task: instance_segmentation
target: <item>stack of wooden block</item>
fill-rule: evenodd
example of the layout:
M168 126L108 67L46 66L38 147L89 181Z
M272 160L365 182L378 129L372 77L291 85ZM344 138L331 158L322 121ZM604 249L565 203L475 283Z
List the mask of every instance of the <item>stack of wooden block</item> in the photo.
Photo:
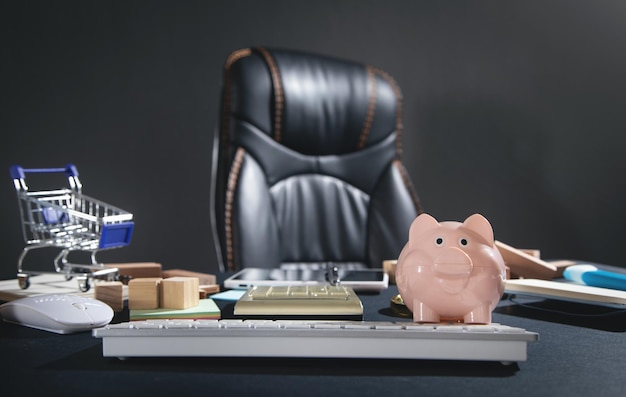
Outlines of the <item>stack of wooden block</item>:
M187 309L198 305L200 299L205 299L208 295L221 291L214 275L178 269L162 270L161 264L150 262L140 263L110 264L106 265L118 268L121 281L98 282L95 286L95 298L107 303L115 312L124 310L124 289L127 288L128 308L138 310L163 308L172 309Z
M130 310L139 309L154 309L158 308L177 309L185 309L199 305L199 279L196 277L172 277L170 278L139 278L130 280L128 284L128 306Z

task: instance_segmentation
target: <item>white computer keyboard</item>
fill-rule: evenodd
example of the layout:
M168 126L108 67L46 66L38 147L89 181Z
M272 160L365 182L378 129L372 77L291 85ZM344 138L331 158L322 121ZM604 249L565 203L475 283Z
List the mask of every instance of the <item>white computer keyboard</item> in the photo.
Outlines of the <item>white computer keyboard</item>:
M123 359L129 357L295 357L394 359L429 359L499 361L506 363L527 361L527 343L538 339L538 334L523 329L499 324L479 325L446 324L426 325L407 322L255 320L224 320L159 320L137 321L109 325L92 331L93 336L102 339L103 356Z

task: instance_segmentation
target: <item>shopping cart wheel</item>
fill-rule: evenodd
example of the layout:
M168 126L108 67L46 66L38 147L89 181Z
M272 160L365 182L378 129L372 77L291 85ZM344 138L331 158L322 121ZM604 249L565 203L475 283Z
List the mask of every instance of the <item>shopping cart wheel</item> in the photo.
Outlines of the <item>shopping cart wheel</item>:
M90 282L88 277L77 277L77 279L79 286L79 290L82 292L86 292L90 290L91 286Z
M18 278L18 284L21 289L25 289L29 288L30 284L29 276L27 275L19 275Z

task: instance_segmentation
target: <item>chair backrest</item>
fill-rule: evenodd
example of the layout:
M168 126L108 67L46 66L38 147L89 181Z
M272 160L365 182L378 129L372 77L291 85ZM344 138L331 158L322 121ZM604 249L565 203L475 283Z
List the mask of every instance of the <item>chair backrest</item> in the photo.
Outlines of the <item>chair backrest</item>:
M213 186L213 224L221 270L232 271L247 267L273 268L294 265L328 265L381 268L383 260L397 258L408 237L409 225L422 210L410 179L401 162L402 104L400 90L388 74L368 65L316 54L285 50L253 48L236 51L226 59L223 79L220 127L214 141Z

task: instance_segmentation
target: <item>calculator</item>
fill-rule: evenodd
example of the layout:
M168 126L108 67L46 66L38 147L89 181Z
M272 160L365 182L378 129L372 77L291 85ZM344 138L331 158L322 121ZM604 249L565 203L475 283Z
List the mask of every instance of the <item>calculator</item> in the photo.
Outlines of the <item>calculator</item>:
M359 298L351 287L340 285L285 285L283 286L257 286L249 288L243 296L236 302L233 313L235 318L248 319L290 319L299 320L303 319L316 320L363 320L363 306Z

